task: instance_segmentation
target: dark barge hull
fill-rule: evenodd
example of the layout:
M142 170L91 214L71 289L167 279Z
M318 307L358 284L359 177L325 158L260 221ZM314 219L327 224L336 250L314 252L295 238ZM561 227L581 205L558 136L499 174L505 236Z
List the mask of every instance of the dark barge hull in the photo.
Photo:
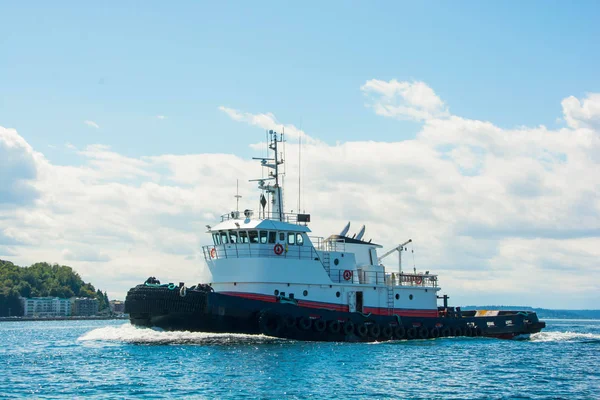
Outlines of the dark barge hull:
M357 312L352 313L325 309L300 307L288 299L280 299L273 296L273 303L213 292L209 285L200 285L184 290L176 286L141 284L129 290L125 303L125 312L129 314L131 323L136 326L157 327L167 330L227 333L259 334L290 339L316 341L341 341L362 342L407 339L423 339L450 336L482 336L508 339L539 332L545 327L545 322L539 321L535 312L523 311L503 311L497 316L475 316L475 311L431 318L365 314Z

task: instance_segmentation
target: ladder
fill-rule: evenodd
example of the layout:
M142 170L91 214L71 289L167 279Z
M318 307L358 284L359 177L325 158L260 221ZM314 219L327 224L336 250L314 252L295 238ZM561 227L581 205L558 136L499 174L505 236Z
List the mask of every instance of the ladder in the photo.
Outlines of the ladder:
M389 286L391 287L388 287L388 315L390 315L390 316L394 314L394 293L393 286Z
M330 256L329 252L323 252L322 255L322 263L328 275L330 275Z

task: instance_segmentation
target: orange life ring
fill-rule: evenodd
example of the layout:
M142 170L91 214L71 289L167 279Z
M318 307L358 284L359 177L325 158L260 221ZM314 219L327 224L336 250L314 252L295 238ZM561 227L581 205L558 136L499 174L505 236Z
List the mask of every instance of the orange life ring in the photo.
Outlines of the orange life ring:
M283 253L284 249L282 245L280 244L276 244L274 247L274 253L277 255L281 255Z
M343 273L343 278L347 281L351 280L353 275L353 272L349 270L345 270Z
M217 252L216 254L216 250L217 249L213 248L210 250L210 254L211 258L216 258Z
M418 285L420 285L422 282L422 277L418 276L420 277L416 277L415 279L415 283Z

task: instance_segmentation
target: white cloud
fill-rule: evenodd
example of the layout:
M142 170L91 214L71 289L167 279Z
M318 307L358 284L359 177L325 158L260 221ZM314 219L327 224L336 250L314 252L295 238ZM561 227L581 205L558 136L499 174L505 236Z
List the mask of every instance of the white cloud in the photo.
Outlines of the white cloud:
M236 121L243 122L265 129L265 130L270 129L280 132L284 131L287 137L297 139L301 137L304 143L314 144L318 142L318 141L308 135L302 130L291 124L283 124L277 121L274 115L270 113L253 114L236 110L228 107L221 106L217 108L228 115L232 119Z
M581 101L572 95L561 102L565 120L570 127L575 128L589 128L600 129L600 93L590 93Z
M100 127L96 122L89 120L85 120L84 123L85 124L96 129L100 129Z
M65 260L72 261L79 261L102 262L106 262L111 260L107 254L100 252L95 251L93 248L87 247L89 248L81 248L75 251L72 251L68 249L64 249L62 252L62 255Z
M157 115L156 118L160 120L165 120L167 117L163 115Z
M352 232L365 222L367 229L366 237L389 248L411 237L414 241L416 268L440 274L440 282L455 304L490 302L557 307L595 307L600 289L600 156L600 134L589 121L594 118L577 117L589 125L552 130L542 127L503 129L490 122L472 120L450 115L435 93L424 96L413 94L397 95L405 85L378 85L369 80L382 96L408 98L406 105L429 113L416 139L399 142L349 142L331 146L314 139L304 141L302 208L312 214L314 234L326 236L339 231L349 219L353 222ZM168 281L199 282L206 273L200 246L209 242L203 226L217 222L219 215L235 208L235 178L240 178L243 208L257 208L258 194L253 185L242 183L257 176L261 168L252 161L225 154L168 155L135 158L123 156L102 145L89 146L79 152L86 162L79 166L57 166L49 162L14 131L0 129L0 151L4 151L2 159L21 160L5 176L27 180L37 194L35 200L0 209L0 220L8 227L0 231L0 253L11 255L12 260L23 265L43 260L71 265L87 280L121 298L129 287L152 275ZM280 129L274 114L251 114L223 107L219 108L235 120L264 129ZM287 182L296 182L298 166L296 143L287 143ZM287 209L297 210L297 185L286 185ZM414 259L409 255L402 259L406 268L412 269ZM390 258L385 264L394 268L398 261ZM297 129L296 136L307 135Z
M401 119L421 121L450 115L444 103L426 83L418 81L412 82L400 82L396 80L385 81L373 79L366 82L361 88L364 94L368 96L370 101L368 106L373 108L378 115Z

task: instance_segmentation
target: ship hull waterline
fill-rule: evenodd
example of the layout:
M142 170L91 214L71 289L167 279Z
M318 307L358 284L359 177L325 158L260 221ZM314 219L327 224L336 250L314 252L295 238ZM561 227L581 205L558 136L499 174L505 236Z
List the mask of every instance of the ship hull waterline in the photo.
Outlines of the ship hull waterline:
M179 287L173 288L139 285L128 292L125 304L125 312L129 314L131 323L136 326L157 327L165 330L222 333L263 334L268 336L307 341L368 342L407 339L426 339L453 336L480 336L506 339L521 338L541 331L545 326L544 321L539 321L535 313L518 311L500 316L477 316L461 315L430 317L387 315L342 311L320 308L298 306L293 300L267 296L268 300L243 297L233 294L215 293L207 286L193 290L181 291Z

